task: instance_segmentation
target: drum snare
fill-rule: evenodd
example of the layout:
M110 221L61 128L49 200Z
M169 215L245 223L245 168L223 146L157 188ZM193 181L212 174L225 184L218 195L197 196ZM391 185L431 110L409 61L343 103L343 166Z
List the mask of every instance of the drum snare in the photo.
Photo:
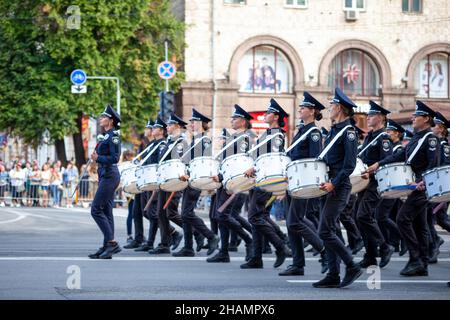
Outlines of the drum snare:
M381 167L376 171L375 176L377 180L378 184L378 191L382 198L391 199L395 199L403 197L406 197L416 188L410 184L415 182L414 175L411 166L407 165L403 163L393 163Z
M352 194L360 192L367 188L367 187L369 183L369 179L363 179L362 177L362 173L367 170L367 167L360 158L357 158L356 164L355 168L353 172L350 176L350 181L352 185L352 189L351 192Z
M245 171L253 167L254 163L252 158L248 155L243 153L229 156L223 160L220 167L220 171L223 177L223 185L226 190L231 193L236 193L245 192L253 188L255 183L255 179L250 177L246 177L244 174Z
M328 182L328 168L325 162L311 158L307 159L303 159L294 161L287 165L288 191L292 197L306 199L319 197L327 193L326 191L320 189L320 185L323 183Z
M221 186L221 182L216 182L212 180L212 176L217 176L219 173L219 168L220 164L218 160L217 160L212 157L198 157L190 161L189 167L190 175L189 181L189 185L193 188L201 190L213 190L217 189Z
M175 192L183 190L188 186L188 181L183 181L179 178L187 174L186 169L186 165L179 159L173 159L165 161L158 166L158 184L161 189L168 192Z
M287 190L288 184L286 169L287 165L291 162L291 159L283 153L268 153L258 157L255 162L256 172L256 185L263 190L268 192L281 193Z
M429 170L423 174L423 179L425 183L426 189L426 193L429 201L434 203L445 202L450 202L450 165L447 165Z
M137 188L142 191L153 191L158 190L158 164L149 164L151 165L147 165L140 167L136 170L137 182Z
M131 194L138 194L142 192L138 189L137 184L137 177L136 175L137 165L132 165L122 170L121 175L121 179L122 187L123 191L124 191Z

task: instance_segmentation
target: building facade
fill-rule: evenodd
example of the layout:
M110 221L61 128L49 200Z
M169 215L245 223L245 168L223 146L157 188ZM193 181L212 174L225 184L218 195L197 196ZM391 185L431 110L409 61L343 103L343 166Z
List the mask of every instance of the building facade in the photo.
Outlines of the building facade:
M289 129L291 137L297 123L296 107L302 99L303 91L308 91L326 105L332 96L335 87L339 86L364 110L370 98L392 111L392 118L408 125L417 98L421 100L450 118L450 84L449 80L450 56L450 1L442 0L206 0L173 1L174 13L186 23L185 41L186 45L183 68L186 75L181 92L181 104L178 111L183 117L188 117L193 106L215 119L216 135L222 127L229 128L229 118L236 103L255 113L266 110L270 97L274 97L289 113ZM327 110L320 125L329 126Z

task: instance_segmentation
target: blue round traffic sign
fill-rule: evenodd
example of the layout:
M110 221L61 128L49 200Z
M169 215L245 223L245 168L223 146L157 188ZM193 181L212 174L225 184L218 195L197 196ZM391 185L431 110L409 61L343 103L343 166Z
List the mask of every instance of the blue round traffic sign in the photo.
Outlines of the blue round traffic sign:
M87 78L86 74L83 70L79 69L76 69L71 73L70 78L73 84L78 86L82 85L86 82Z
M160 77L161 78L166 80L174 77L176 73L176 68L174 64L172 62L168 61L162 61L158 66L158 74Z

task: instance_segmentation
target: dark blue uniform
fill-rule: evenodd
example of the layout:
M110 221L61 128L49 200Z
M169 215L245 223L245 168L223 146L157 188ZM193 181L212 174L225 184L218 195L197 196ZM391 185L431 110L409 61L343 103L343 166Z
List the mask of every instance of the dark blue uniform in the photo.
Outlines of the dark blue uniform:
M400 210L397 217L397 225L409 251L410 258L408 263L401 273L403 275L409 275L410 268L414 268L413 275L419 273L423 275L427 274L428 257L429 231L427 225L427 207L428 203L425 191L414 190L407 198ZM422 181L422 173L439 165L439 158L440 158L438 138L433 135L429 135L424 142L410 164L414 173L416 178L416 182ZM379 162L380 166L390 163L397 162L406 161L418 144L419 140L431 131L428 128L419 132L415 133L410 142L405 149L395 153Z
M445 204L440 207L437 211L435 215L436 217L436 221L438 225L447 231L450 232L450 221L447 212L447 208L448 204ZM450 165L450 145L447 140L448 139L445 138L441 139L441 160L440 162L441 166L446 166Z
M351 185L349 177L354 170L356 165L357 145L357 134L355 129L351 127L342 135L325 156L324 160L330 168L329 176L335 188L332 192L326 195L325 202L321 214L321 219L319 225L319 236L322 240L325 246L328 259L329 274L333 276L338 276L340 272L340 257L347 266L351 266L353 263L352 255L346 247L341 239L336 234L337 219L345 207L349 198L351 191ZM325 147L329 144L338 133L348 125L352 125L348 119L332 126L330 132L325 141Z
M322 259L324 259L324 246L322 241L317 234L317 229L313 222L308 219L306 215L314 215L315 211L319 210L320 203L320 198L302 199L290 198L290 204L287 215L286 223L293 256L293 266L300 268L305 267L305 259L303 242L303 238L317 251L322 253ZM309 158L317 158L322 150L322 136L320 128L311 131L303 141L299 143L291 150L286 154L294 161ZM292 143L294 143L306 132L315 126L314 121L304 126L300 127L293 139Z
M104 140L99 143L96 150L98 155L97 163L98 169L99 185L92 204L91 210L91 214L104 236L103 243L105 247L108 241L114 240L114 221L112 212L115 192L120 182L120 176L117 165L121 152L121 144L119 135L112 129L104 133Z
M386 242L375 218L375 213L376 209L379 204L381 199L377 190L378 184L372 173L369 178L369 183L366 189L362 191L358 194L359 204L356 216L366 248L366 252L363 261L359 264L365 268L371 265L377 265L376 256L376 250L380 245L380 252L382 256L382 261L379 266L384 267L388 262L393 250ZM361 155L360 157L365 164L369 166L392 154L392 144L387 133L384 133L384 128L374 131L370 131L367 135L362 146L363 149L370 145ZM378 135L383 134L382 137Z

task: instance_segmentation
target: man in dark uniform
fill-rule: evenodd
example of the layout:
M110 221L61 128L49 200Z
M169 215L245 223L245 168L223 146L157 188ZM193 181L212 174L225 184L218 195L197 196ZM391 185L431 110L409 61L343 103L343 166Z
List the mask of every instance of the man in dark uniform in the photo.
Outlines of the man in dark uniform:
M181 241L182 235L170 226L170 220L182 228L182 220L181 216L178 212L178 206L182 192L177 192L173 193L172 198L165 210L164 206L169 199L172 193L161 190L158 193L157 208L161 238L161 242L157 247L152 250L149 250L149 254L157 254L170 253L169 245L172 243L172 250L176 249ZM183 120L173 113L172 112L167 124L167 128L169 136L166 143L160 146L158 162L174 159L179 159L187 149L187 143L181 136L181 127L188 125ZM167 151L172 148L170 152Z
M249 206L248 219L252 227L253 247L253 253L252 257L248 262L241 265L241 269L259 268L263 267L262 255L264 242L263 237L273 244L276 249L276 260L274 264L274 268L278 267L283 263L286 258L288 250L283 239L276 232L272 224L270 216L266 214L266 205L273 195L271 192L267 192L259 188L255 188L249 191ZM285 133L282 128L284 125L284 119L289 116L280 105L272 98L265 115L265 122L270 126L261 137L256 141L257 145L269 136L280 132L284 135L275 137L267 142L256 150L256 158L267 153L278 152L283 152L285 143ZM250 177L255 175L255 168L249 168L245 174Z
M403 203L400 199L381 199L381 200L376 210L375 216L381 231L385 239L390 245L394 246L396 252L400 252L400 256L406 254L406 247L403 240L401 240L400 232L396 223L391 217L392 211L400 208ZM401 152L403 149L402 141L405 130L400 124L388 118L386 129L387 134L389 134L392 145L392 153Z
M133 220L135 228L135 233L134 240L130 243L124 246L125 249L135 249L135 251L148 251L145 241L144 232L143 219L145 215L143 210L148 200L148 192L143 192L135 195L133 207ZM144 136L138 150L139 155L144 149L148 150L140 156L140 158L136 159L137 162L144 158L149 151L148 147L152 144L153 139L152 135L152 131L153 121L149 119L145 127Z
M193 230L198 232L203 237L208 239L208 255L212 254L217 247L220 239L205 224L202 219L195 214L194 210L199 198L201 194L201 190L189 186L183 191L182 204L182 213L181 215L183 223L184 239L184 247L179 251L171 254L176 257L195 256L195 253L193 247ZM211 141L207 136L208 124L211 120L193 108L192 112L192 116L190 120L191 124L191 128L194 135L191 143L190 160L194 159L197 157L212 157L212 150ZM188 175L180 178L185 181L189 179ZM200 251L202 247L200 246Z
M405 276L428 276L428 244L429 232L427 224L427 209L428 203L426 195L424 182L422 179L422 173L439 165L439 156L440 158L438 138L432 134L430 128L433 124L434 111L422 102L417 100L415 113L413 115L413 126L415 133L410 142L402 152L398 152L374 164L367 169L367 172L374 172L381 166L390 163L405 161L411 166L416 178L416 189L409 195L399 211L397 218L397 225L409 251L409 262L399 274Z
M121 251L119 244L114 238L114 229L113 206L115 191L119 184L120 180L120 176L117 165L121 152L121 143L119 133L113 129L119 129L121 118L109 104L100 117L100 125L105 132L102 140L97 145L91 157L92 161L97 161L99 182L97 191L93 200L91 210L91 214L104 236L103 245L97 252L88 256L92 259L111 259L112 255Z
M346 287L355 281L358 277L362 275L361 267L353 261L351 253L346 247L344 243L337 235L336 231L338 218L344 209L349 198L352 186L349 178L356 166L357 141L357 134L355 129L350 122L350 118L354 113L353 109L357 106L337 87L335 90L335 96L331 102L330 113L330 118L334 123L325 141L325 148L319 157L324 159L329 168L329 175L330 181L322 184L321 189L327 192L321 214L321 218L319 226L319 236L322 240L325 246L328 260L328 266L329 270L325 278L312 285L317 288L327 288ZM340 259L346 264L346 272L342 283L340 280Z
M381 269L388 264L395 249L388 244L383 236L375 219L375 211L381 199L377 190L378 184L373 174L370 175L366 173L362 177L369 180L368 186L358 194L359 202L357 213L357 221L363 237L366 250L363 260L358 263L362 268L366 268L372 265L377 265L376 254L377 248L380 247L380 252L381 260L379 265ZM364 163L369 166L379 161L392 154L392 144L388 135L385 131L385 127L386 117L390 112L373 101L369 101L370 107L367 117L368 125L372 130L368 132L363 144L362 149L358 155Z
M231 205L225 205L231 196L234 196L227 193L226 189L222 186L217 191L215 216L219 224L219 228L221 240L221 247L218 253L214 256L207 259L207 262L211 263L222 262L230 262L229 251L228 253L230 230L235 231L238 235L246 244L246 262L250 259L252 247L252 239L249 234L245 231L241 225L231 214ZM231 118L232 128L237 131L230 138L231 141L244 134L248 136L251 127L250 120L254 118L238 105L235 105L235 110ZM249 137L245 137L235 142L223 152L223 159L229 156L239 153L245 153L250 149L252 142ZM215 181L222 182L223 178L220 173L219 176L215 177Z

